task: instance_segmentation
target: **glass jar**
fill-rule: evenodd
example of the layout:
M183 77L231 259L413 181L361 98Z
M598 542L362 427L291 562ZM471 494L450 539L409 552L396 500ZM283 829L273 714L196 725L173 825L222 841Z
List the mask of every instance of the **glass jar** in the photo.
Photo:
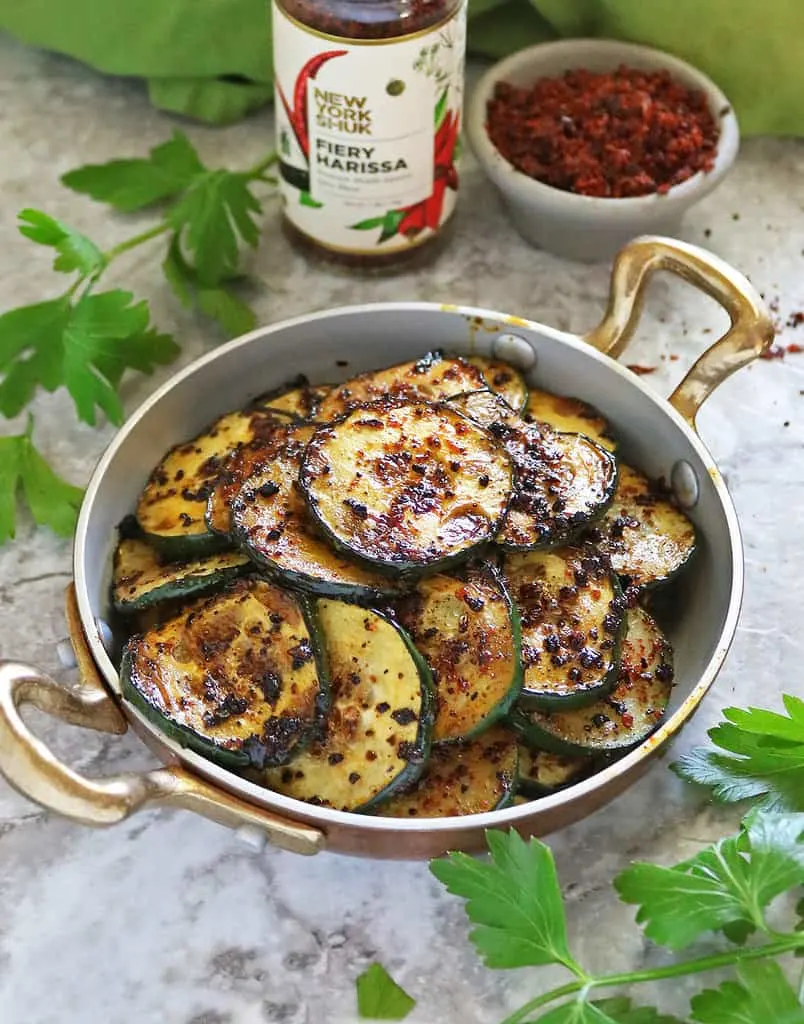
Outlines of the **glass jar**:
M462 115L466 29L466 0L273 0L273 44L280 187L285 225L295 240L351 266L380 267L404 262L438 241L455 208L458 186L459 135Z

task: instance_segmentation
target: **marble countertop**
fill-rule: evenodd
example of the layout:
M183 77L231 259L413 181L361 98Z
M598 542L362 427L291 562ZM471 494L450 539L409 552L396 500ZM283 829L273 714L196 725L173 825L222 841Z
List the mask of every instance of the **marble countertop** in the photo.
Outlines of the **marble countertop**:
M223 828L183 812L149 811L111 829L91 830L48 815L0 783L0 1021L9 1024L344 1024L355 1021L354 978L376 958L420 1001L410 1024L492 1024L556 979L549 971L490 972L474 956L462 904L444 892L423 864L359 861L328 854L306 859L275 850L256 852ZM703 409L699 427L724 472L742 520L747 566L745 602L737 638L715 688L675 749L699 743L725 704L776 701L782 688L801 691L801 608L789 598L804 572L804 535L791 524L804 513L804 355L782 360L761 362L728 381ZM109 245L131 233L132 225L58 186L58 175L77 165L145 151L168 136L175 122L150 108L138 83L106 80L66 60L31 52L0 38L0 225L0 309L43 299L56 287L47 253L21 240L14 231L15 212L28 205L41 206ZM522 244L469 159L455 241L434 268L375 281L308 266L280 237L270 205L252 270L260 285L253 303L263 322L350 302L395 299L434 300L490 306L578 332L595 325L605 304L609 267L565 263ZM570 934L579 958L596 969L623 970L659 960L610 889L612 875L634 857L672 862L732 828L734 813L713 809L660 764L609 808L550 838L567 896ZM681 232L742 269L777 308L781 323L804 302L804 140L749 140L724 185L689 214ZM75 676L59 666L55 644L64 634L61 597L71 575L71 546L22 518L16 541L0 551L0 657L30 661L67 683ZM627 361L658 367L648 383L665 395L725 322L722 312L676 279L657 279ZM36 398L37 442L70 479L83 483L114 430L77 425L66 394ZM155 321L180 337L183 365L220 341L214 330L177 305L161 277L154 252L144 247L122 262L114 277L151 300ZM152 766L151 758L134 737L111 738L74 729L31 715L36 730L70 763L93 777ZM272 146L270 116L262 114L227 130L185 126L207 161L248 166ZM152 379L132 377L124 384L125 406L131 411L170 371L162 370ZM661 989L666 1010L686 1008L683 982ZM804 327L789 327L779 340L804 343Z

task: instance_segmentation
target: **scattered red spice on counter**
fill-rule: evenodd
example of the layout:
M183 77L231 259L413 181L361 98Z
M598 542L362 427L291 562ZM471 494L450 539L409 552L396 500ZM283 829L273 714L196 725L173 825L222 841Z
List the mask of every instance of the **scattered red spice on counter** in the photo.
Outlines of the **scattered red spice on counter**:
M785 346L779 345L772 345L766 352L762 353L761 358L765 360L770 360L783 359L787 353L792 355L804 353L804 346L796 343L791 343Z
M655 372L658 367L652 366L648 366L636 364L627 364L628 369L637 375L647 375Z
M499 81L487 106L487 133L498 151L521 172L555 188L589 196L617 198L663 193L700 171L709 172L713 167L720 133L703 92L689 89L664 71L647 71L622 65L612 72L598 73L579 68L557 77L539 79L527 89Z
M796 328L804 324L804 311L797 311L790 314L786 322L786 326L792 328Z

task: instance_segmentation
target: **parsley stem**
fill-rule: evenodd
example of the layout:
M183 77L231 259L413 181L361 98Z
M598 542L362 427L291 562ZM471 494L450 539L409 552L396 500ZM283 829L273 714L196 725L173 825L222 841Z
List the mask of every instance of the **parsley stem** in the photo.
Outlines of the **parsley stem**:
M642 971L608 975L571 982L534 998L504 1020L500 1024L520 1024L535 1010L563 996L574 994L584 989L629 985L710 971L751 960L778 956L804 947L804 934L797 934L777 941L754 947L740 949Z
M262 178L263 172L278 162L278 154L275 150L264 159L249 170L245 172L247 178L254 179L258 179Z
M104 253L105 258L110 262L122 254L172 229L170 224L162 222L155 226L116 245Z

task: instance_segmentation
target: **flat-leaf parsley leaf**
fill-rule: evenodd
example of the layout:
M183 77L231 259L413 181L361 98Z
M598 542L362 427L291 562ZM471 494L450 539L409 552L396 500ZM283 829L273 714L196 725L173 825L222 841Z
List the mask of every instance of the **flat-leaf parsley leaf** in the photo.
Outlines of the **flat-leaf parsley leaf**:
M248 174L212 169L196 176L168 214L167 219L179 235L182 247L192 255L195 270L202 285L216 285L237 273L240 259L239 239L254 247L259 239L259 228L254 216L261 211L261 205L249 189L250 179Z
M691 1000L693 1019L701 1024L804 1024L804 1010L778 964L772 961L742 963L738 968L739 982L726 981L717 989L705 990Z
M762 806L776 810L804 811L804 701L792 695L785 695L783 699L787 715L756 708L743 709L729 708L723 712L726 721L709 730L709 737L718 749L697 748L682 756L671 767L685 780L712 787L714 797L723 802L735 802L748 799L759 799Z
M9 311L0 318L0 412L7 416L16 415L30 400L39 384L49 392L64 384L73 398L79 418L92 426L96 421L96 407L100 407L114 424L122 423L123 410L116 388L126 368L150 374L156 365L168 363L175 358L179 348L172 339L148 328L149 314L146 302L133 303L133 293L116 289L96 294L85 292L73 305L66 297Z
M381 964L373 963L357 979L357 989L358 1011L361 1018L375 1020L404 1020L416 1004L414 999L407 994L393 979Z
M669 868L647 863L634 864L615 879L615 887L624 901L640 905L637 920L645 923L645 933L654 941L675 950L684 948L705 931L716 930L733 921L749 922L760 930L767 930L763 911L775 897L804 882L804 845L800 841L804 828L804 815L779 815L758 811L747 819L740 834L720 841L679 867Z
M236 337L253 329L256 324L256 317L252 309L232 291L231 286L206 286L201 284L197 275L184 258L180 249L178 237L174 235L163 263L163 271L175 295L184 306L190 308L195 304L202 313L216 320L230 337Z
M33 419L29 417L28 428L24 434L0 438L0 544L15 536L17 496L20 486L36 523L47 526L60 536L69 536L73 531L83 495L83 490L70 484L54 473L32 442Z
M462 853L452 853L447 858L431 861L431 871L451 892L467 900L466 913L478 927L469 936L489 967L504 968L561 963L580 976L582 972L569 952L567 942L565 912L552 853L546 845L535 839L526 842L513 830L508 833L487 830L486 838L491 854L491 862L483 862Z
M110 205L121 212L133 212L177 195L187 187L196 175L203 172L204 168L194 147L183 133L175 131L172 138L150 150L148 158L119 159L96 165L86 165L66 173L61 178L62 183L73 190Z
M67 273L79 272L84 278L102 271L107 262L106 257L96 245L86 236L47 214L35 209L23 209L18 215L20 223L18 227L21 234L38 244L50 247L57 251L53 266L55 270Z

